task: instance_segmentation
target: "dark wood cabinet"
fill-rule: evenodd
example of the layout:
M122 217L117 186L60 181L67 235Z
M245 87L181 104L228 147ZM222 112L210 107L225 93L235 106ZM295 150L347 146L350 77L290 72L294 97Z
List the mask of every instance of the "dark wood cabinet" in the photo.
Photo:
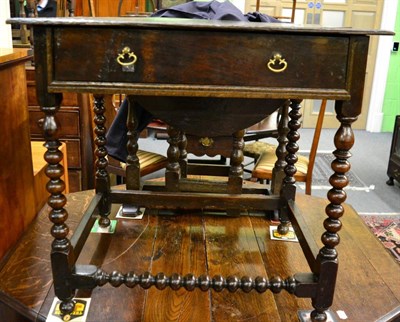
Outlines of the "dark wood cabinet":
M67 146L69 185L70 183L70 192L74 192L94 188L93 156L92 123L90 109L90 103L88 94L64 93L62 105L57 115L59 125L59 133L61 141L65 142ZM44 140L41 127L44 115L37 103L35 80L35 71L34 67L26 66L27 86L31 140L35 141Z
M395 121L395 122L392 141L389 160L387 174L389 176L389 180L387 182L388 185L394 185L394 180L396 180L400 183L400 115L397 115Z

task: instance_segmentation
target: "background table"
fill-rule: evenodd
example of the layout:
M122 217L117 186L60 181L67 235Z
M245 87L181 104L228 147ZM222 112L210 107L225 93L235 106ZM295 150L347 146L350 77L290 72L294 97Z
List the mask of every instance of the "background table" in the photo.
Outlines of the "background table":
M194 213L184 217L147 215L141 220L119 220L117 236L91 234L79 261L84 263L89 261L105 268L113 266L122 269L135 267L139 269L162 270L167 273L182 269L189 269L195 272L227 273L233 269L246 273L261 272L269 276L289 274L293 271L302 271L308 267L298 243L275 241L269 240L269 222L260 217L228 219L220 217L200 216ZM226 291L219 293L212 291L204 293L198 290L191 292L184 291L128 289L122 286L118 289L108 286L95 289L91 294L80 291L79 295L91 296L92 302L88 317L89 321L203 321L233 321L243 319L250 321L268 320L267 315L274 317L274 321L297 321L297 310L312 309L309 299L298 299L288 294L246 294L242 292L231 294ZM332 311L343 310L348 317L348 322L390 320L388 313L400 315L400 285L398 281L400 267L366 226L351 206L345 204L345 213L339 248L340 271ZM49 209L47 205L42 210L7 261L3 261L0 271L0 314L5 321L44 321L54 297L49 257L52 238L48 233L51 225L47 217ZM297 201L317 243L322 232L320 223L324 216L321 211L328 203L320 198L298 195ZM75 229L85 209L94 195L94 191L86 191L68 195L67 209L70 216L69 221L71 229ZM114 207L113 216L118 207Z

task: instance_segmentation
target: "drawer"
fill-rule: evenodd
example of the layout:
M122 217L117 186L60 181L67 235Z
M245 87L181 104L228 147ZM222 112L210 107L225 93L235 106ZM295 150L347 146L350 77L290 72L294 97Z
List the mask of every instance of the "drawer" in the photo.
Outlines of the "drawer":
M299 88L346 89L347 64L349 52L349 37L345 35L341 37L310 35L269 34L268 32L248 32L244 31L230 32L210 30L210 32L191 30L162 30L115 28L102 29L98 28L63 27L61 31L55 27L53 80L60 82L72 81L83 82L111 82L133 83L237 86ZM117 58L124 47L128 47L137 57L134 71L128 71L117 62ZM121 61L128 63L128 54ZM83 33L86 41L81 41Z
M59 134L61 138L68 137L79 137L80 133L79 120L79 110L77 109L61 108L56 116L59 122ZM36 108L29 108L30 128L31 134L35 136L37 135L42 136L42 130L39 126L40 120L44 119L44 113Z
M204 137L200 138L197 136L186 135L187 143L186 150L191 153L197 156L201 156L206 155L212 157L220 155L230 159L232 152L232 136L224 137L223 136L219 137Z

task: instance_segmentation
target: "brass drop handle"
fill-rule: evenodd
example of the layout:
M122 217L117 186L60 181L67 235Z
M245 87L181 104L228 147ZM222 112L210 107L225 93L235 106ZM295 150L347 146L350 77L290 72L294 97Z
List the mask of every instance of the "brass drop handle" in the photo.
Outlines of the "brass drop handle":
M267 65L268 69L275 73L279 73L284 71L287 67L288 64L284 58L282 58L282 55L278 53L276 54L275 54L273 58L270 59ZM279 68L275 68L276 64L278 66L282 66Z
M121 53L119 54L118 55L116 61L122 66L129 66L136 63L137 59L137 56L133 53L135 52L131 52L131 49L128 47L124 47ZM125 60L128 59L127 63L122 61Z
M200 138L199 141L200 144L205 147L210 147L214 144L214 140L212 138L206 137L202 137L204 138Z

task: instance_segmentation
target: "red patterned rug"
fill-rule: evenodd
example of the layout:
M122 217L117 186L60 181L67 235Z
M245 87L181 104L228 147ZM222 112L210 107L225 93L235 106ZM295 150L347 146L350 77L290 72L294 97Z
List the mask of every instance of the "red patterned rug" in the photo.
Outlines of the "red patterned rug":
M360 216L385 247L394 257L400 265L400 215L396 214L390 215L364 215L360 214Z

